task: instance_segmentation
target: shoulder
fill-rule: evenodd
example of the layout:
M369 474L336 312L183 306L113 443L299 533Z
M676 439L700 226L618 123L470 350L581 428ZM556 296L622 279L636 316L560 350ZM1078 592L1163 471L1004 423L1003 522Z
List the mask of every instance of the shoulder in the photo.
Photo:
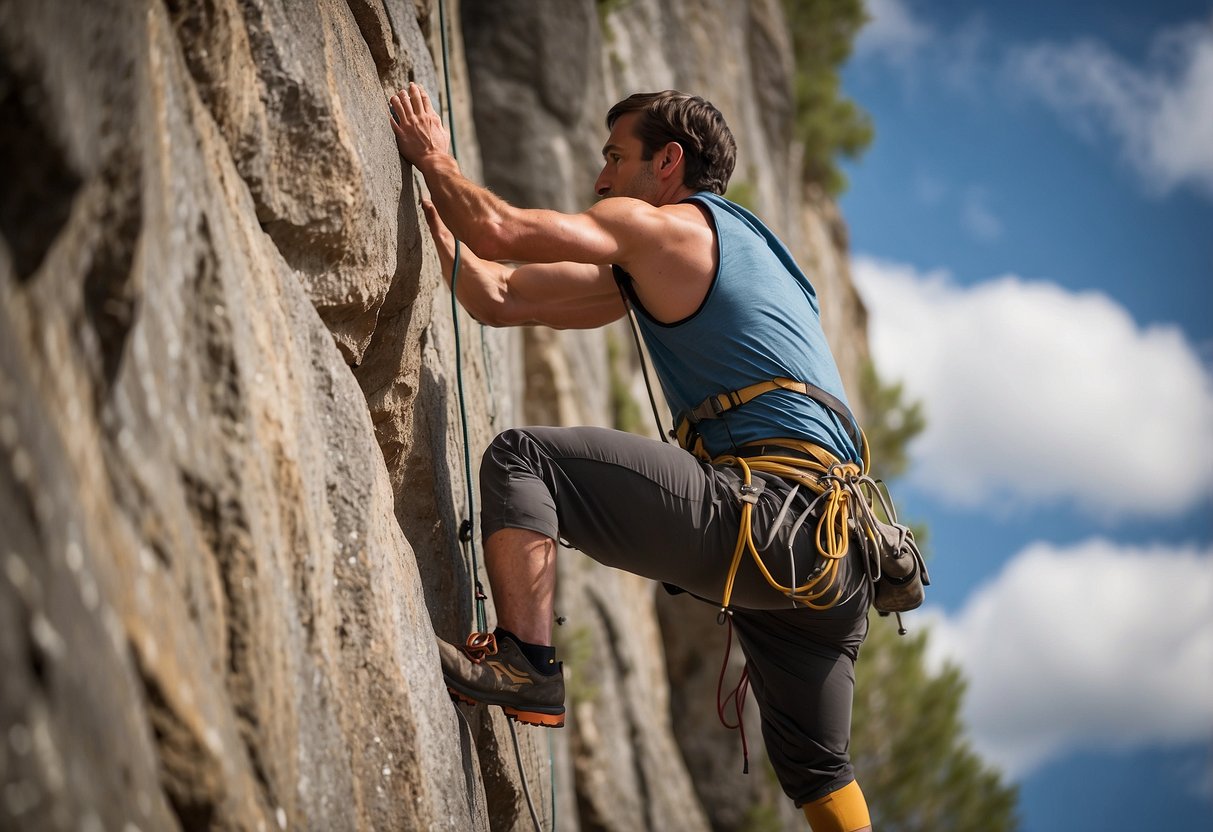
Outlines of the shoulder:
M700 236L712 233L713 228L706 208L699 202L681 202L655 206L642 200L625 197L612 197L601 201L586 211L585 215L617 235L624 244L630 241L650 243L656 239L667 240L683 236Z
M612 262L631 274L639 300L650 316L661 323L673 323L692 315L702 303L714 280L718 260L715 230L710 215L700 202L678 202L656 206L637 200L619 197L604 200L592 210L602 212L606 222L618 223L612 234L620 245Z

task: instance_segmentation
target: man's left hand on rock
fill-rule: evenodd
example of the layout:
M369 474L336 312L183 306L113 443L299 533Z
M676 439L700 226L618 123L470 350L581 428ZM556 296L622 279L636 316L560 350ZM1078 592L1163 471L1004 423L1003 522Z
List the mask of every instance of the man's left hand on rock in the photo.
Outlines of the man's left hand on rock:
M428 156L435 154L445 156L449 154L450 140L449 135L438 114L434 109L428 95L422 87L413 81L408 86L391 97L390 104L395 118L388 119L396 136L399 151L406 161L417 167Z

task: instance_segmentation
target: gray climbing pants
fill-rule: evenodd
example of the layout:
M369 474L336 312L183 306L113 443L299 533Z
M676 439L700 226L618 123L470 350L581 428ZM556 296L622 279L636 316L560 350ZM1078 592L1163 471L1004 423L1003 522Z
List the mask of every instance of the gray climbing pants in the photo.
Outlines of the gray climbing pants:
M497 436L484 455L481 468L482 530L486 539L501 528L528 529L567 543L603 564L676 586L718 605L739 531L738 469L704 463L675 446L616 431L593 427L555 428L510 429ZM769 586L750 557L743 556L730 607L760 712L766 750L786 794L800 805L835 791L855 778L848 756L855 659L866 634L871 588L864 573L858 546L852 545L837 574L841 602L824 612L798 606ZM753 537L772 576L784 586L802 584L819 559L813 539L815 522L805 522L792 540L791 529L813 495L794 494L778 528L772 529L793 485L780 477L754 472L753 479L764 487L753 510Z

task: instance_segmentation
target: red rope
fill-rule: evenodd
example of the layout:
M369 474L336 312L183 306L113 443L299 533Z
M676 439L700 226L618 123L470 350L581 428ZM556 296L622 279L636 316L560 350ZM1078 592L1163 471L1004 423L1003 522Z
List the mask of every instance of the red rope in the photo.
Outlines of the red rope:
M748 773L748 745L746 739L743 720L743 712L744 704L749 688L748 662L743 670L735 687L725 698L721 698L724 680L732 645L732 616L729 614L724 617L728 625L727 632L726 648L719 676L716 694L718 719L725 728L739 731L743 753L743 773ZM736 724L730 724L725 717L725 710L732 699L736 720Z

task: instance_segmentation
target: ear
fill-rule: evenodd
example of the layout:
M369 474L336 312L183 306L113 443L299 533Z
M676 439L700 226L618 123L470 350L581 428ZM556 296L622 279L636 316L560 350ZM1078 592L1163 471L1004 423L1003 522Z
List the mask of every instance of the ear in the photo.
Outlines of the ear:
M654 169L660 179L666 179L676 174L682 176L681 168L684 157L684 150L678 142L668 142L656 155L654 161Z

